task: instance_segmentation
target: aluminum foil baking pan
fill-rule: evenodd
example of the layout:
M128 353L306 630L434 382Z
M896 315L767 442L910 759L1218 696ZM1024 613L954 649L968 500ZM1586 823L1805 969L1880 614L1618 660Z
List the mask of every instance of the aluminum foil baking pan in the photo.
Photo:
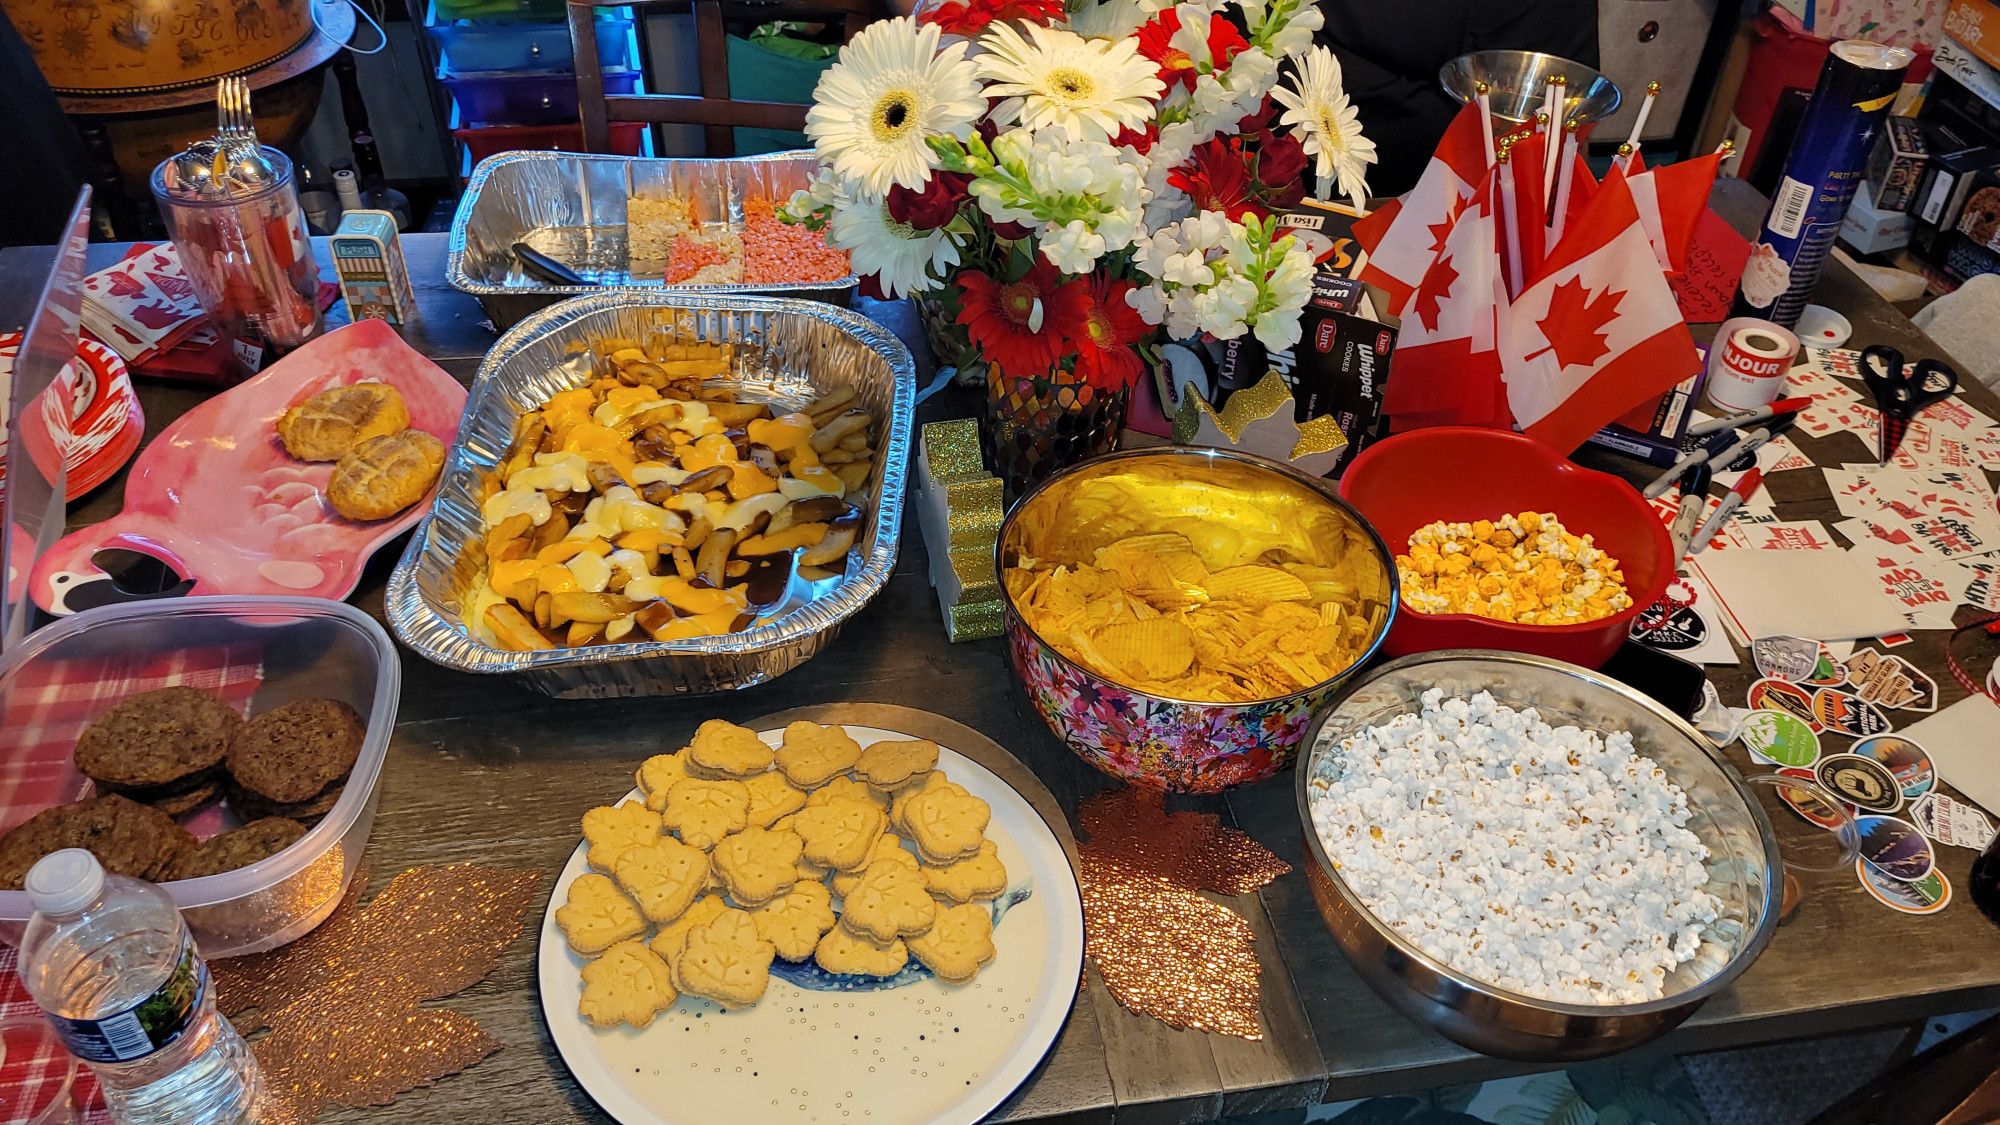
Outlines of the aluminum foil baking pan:
M841 623L881 591L895 565L907 476L915 395L914 363L909 351L890 330L850 310L808 300L615 289L570 300L533 315L504 334L482 361L431 512L419 527L390 578L386 599L388 622L402 643L441 666L472 673L518 673L535 689L563 699L725 691L766 682L812 657L831 641ZM637 339L663 329L686 339L737 344L732 373L720 381L746 398L794 409L831 390L852 386L861 406L876 416L876 471L865 497L867 521L843 574L800 593L805 603L740 633L670 642L645 641L528 652L506 651L480 641L461 620L460 605L484 566L480 485L506 457L520 416L558 392L588 383L593 368L583 346L607 335Z
M712 286L666 285L661 278L633 272L626 241L627 201L633 197L687 196L703 217L727 216L729 224L741 227L744 199L760 196L782 201L807 185L819 163L810 149L731 159L664 159L540 151L508 152L480 162L462 196L451 228L446 271L451 286L477 296L498 327L505 329L530 313L569 296L592 293L599 287L651 289L679 293L759 294L848 303L858 279L852 276L835 282ZM554 285L523 271L511 248L520 241L564 263L598 286Z

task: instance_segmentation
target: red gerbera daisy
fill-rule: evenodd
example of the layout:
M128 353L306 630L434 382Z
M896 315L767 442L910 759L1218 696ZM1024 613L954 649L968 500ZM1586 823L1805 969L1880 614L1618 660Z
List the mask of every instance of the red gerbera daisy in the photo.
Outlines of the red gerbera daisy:
M1072 287L1086 290L1088 302L1083 315L1083 328L1075 342L1078 352L1076 371L1095 389L1112 392L1132 386L1143 374L1144 364L1134 347L1152 329L1125 298L1137 286L1130 280L1114 280L1100 273L1092 275Z
M1066 350L1068 341L1083 334L1083 317L1089 298L1080 284L1061 285L1056 269L1038 255L1034 264L1020 279L1004 283L983 272L967 271L958 276L960 307L957 322L966 327L971 341L995 369L1007 377L1026 378L1050 373Z
M1188 160L1169 173L1169 184L1189 194L1198 211L1218 211L1242 222L1246 214L1262 220L1271 213L1256 197L1258 186L1246 168L1244 155L1228 142L1218 138L1196 146Z
M1169 7L1159 12L1135 31L1139 53L1156 64L1158 78L1170 89L1177 83L1191 90L1196 78L1195 61L1189 53L1173 44L1172 37L1182 28L1176 9Z
M948 34L973 37L984 31L989 24L1002 21L1019 21L1048 25L1065 14L1065 0L947 0L918 14L917 19L920 24L935 24Z

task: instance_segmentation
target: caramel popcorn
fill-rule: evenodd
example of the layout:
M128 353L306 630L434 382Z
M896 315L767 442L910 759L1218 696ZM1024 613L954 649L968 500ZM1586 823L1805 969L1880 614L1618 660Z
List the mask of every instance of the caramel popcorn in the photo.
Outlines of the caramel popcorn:
M1422 613L1462 613L1518 624L1565 625L1594 621L1621 612L1632 605L1618 561L1596 547L1590 534L1579 536L1564 528L1553 514L1528 511L1470 523L1437 521L1411 534L1407 553L1396 556L1403 600L1410 609Z

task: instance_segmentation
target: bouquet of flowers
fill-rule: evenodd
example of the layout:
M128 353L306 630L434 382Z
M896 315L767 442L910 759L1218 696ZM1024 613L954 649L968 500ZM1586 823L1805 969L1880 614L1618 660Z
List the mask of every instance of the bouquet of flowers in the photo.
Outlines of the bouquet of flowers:
M1314 269L1310 252L1280 228L1274 212L1299 202L1309 164L1323 196L1334 188L1360 206L1375 146L1362 136L1332 54L1311 44L1323 17L1309 0L937 0L917 16L875 22L853 39L818 84L806 127L822 163L814 182L787 205L787 218L825 232L829 244L849 251L867 290L883 296L926 295L959 328L993 374L1007 381L1082 386L1111 395L1130 387L1145 370L1145 351L1159 339L1254 337L1273 352L1295 344ZM1290 57L1294 73L1279 85L1280 62Z

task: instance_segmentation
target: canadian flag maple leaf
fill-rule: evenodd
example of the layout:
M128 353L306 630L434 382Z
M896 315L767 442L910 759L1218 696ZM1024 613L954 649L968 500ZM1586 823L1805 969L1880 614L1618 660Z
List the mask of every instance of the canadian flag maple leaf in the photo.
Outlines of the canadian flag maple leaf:
M1411 310L1421 321L1427 332L1438 332L1441 310L1441 302L1459 278L1459 274L1449 257L1437 259L1426 273L1413 299Z
M1432 238L1430 253L1435 257L1443 252L1449 235L1460 211L1459 207L1454 207L1449 215L1440 222L1429 225L1428 231Z
M1548 314L1536 322L1538 328L1555 354L1558 363L1564 366L1590 366L1610 352L1603 327L1617 316L1618 305L1625 293L1609 290L1592 295L1580 277L1560 283L1552 293Z

